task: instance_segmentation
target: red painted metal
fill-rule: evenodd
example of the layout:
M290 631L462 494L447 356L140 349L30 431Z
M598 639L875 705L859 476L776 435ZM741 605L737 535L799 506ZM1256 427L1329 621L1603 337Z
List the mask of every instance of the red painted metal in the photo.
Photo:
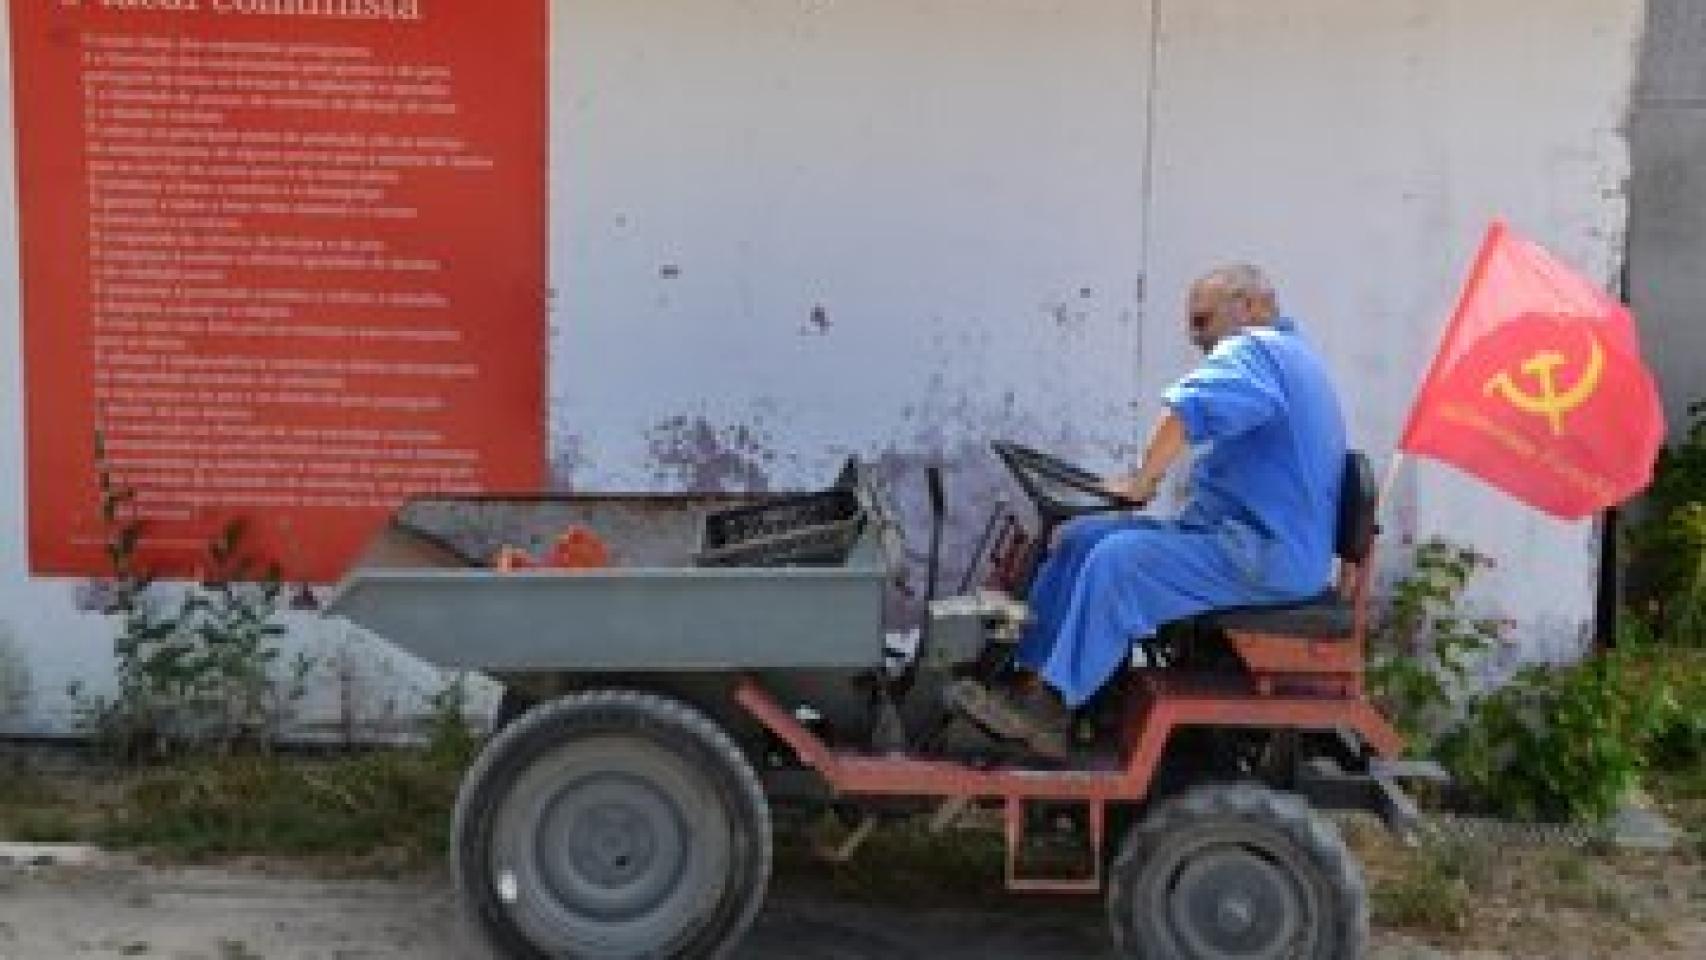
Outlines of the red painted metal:
M1359 664L1366 664L1367 646L1367 633L1370 620L1369 605L1371 581L1379 542L1377 537L1371 540L1361 563L1357 564L1341 564L1341 576L1349 582L1350 597L1353 607L1353 633L1355 652ZM1352 693L1360 697L1364 692L1362 668L1358 667Z
M1297 638L1239 631L1228 631L1228 639L1248 668L1255 673L1289 673L1347 675L1361 673L1362 658L1356 644L1348 640L1322 640Z
M736 698L747 711L790 746L803 764L816 770L839 794L858 796L928 796L1003 799L1007 798L1067 800L1107 799L1119 796L1128 771L1113 765L1104 770L1054 770L1007 767L982 769L953 761L921 758L908 755L874 756L850 751L832 750L779 705L755 682L747 678L737 687Z
M1134 686L1135 709L1128 715L1122 738L1126 753L1124 765L1059 769L1011 766L980 768L958 762L905 755L877 756L829 748L751 679L741 681L735 699L761 723L788 744L802 763L816 770L837 793L852 796L924 796L1106 802L1143 800L1171 733L1181 727L1230 727L1331 730L1342 727L1355 731L1382 757L1394 757L1401 748L1401 739L1371 705L1361 698L1260 694L1246 687L1241 691L1224 683L1205 683L1152 671L1140 671Z
M1155 671L1145 671L1138 681L1150 689L1149 709L1142 722L1170 734L1174 728L1200 726L1319 730L1348 729L1357 733L1380 758L1396 758L1403 746L1402 738L1365 698L1358 696L1323 696L1316 694L1263 694L1256 692L1232 693L1219 683L1207 683L1187 675L1170 675ZM1143 739L1149 738L1149 729L1142 730Z

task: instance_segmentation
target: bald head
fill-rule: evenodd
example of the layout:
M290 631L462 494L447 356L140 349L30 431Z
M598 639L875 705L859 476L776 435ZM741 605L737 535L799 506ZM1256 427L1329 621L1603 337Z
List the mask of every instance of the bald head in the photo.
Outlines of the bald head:
M1233 264L1213 269L1193 283L1189 296L1189 332L1192 342L1206 353L1222 340L1246 327L1270 324L1277 314L1277 299L1272 285L1262 270L1250 264Z

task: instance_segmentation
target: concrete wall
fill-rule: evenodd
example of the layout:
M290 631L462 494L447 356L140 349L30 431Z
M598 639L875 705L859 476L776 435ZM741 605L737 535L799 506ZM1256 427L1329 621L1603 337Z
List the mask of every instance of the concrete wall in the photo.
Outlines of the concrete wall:
M553 282L557 286L552 429L557 482L580 489L782 489L825 484L850 453L878 463L908 516L922 523L922 462L939 457L951 467L950 555L974 537L1000 484L986 441L1004 435L1105 465L1131 457L1138 334L1143 321L1144 203L1151 12L1148 0L872 0L856 3L748 2L566 3L555 21Z
M1685 426L1688 404L1706 399L1706 149L1706 5L1695 0L1650 0L1646 35L1631 127L1634 173L1631 186L1630 295L1643 327L1665 398L1673 432Z
M949 462L961 542L1000 486L983 444L1004 435L1059 449L1101 469L1130 460L1162 386L1192 362L1179 328L1183 287L1197 270L1234 257L1266 262L1340 374L1357 441L1384 459L1480 230L1498 212L1603 278L1613 275L1623 246L1626 110L1641 12L1640 0L1387 0L865 0L562 0L553 8L552 451L556 483L581 488L782 488L821 482L850 451L876 458L916 516L921 462ZM0 209L0 621L29 665L31 695L10 730L65 730L65 681L105 676L106 624L74 610L77 585L24 576L15 224L9 202ZM1528 656L1562 656L1577 647L1593 611L1593 531L1556 526L1439 468L1406 471L1392 533L1446 532L1499 554L1505 567L1488 594L1524 624ZM334 654L311 709L332 720L353 697L365 717L408 712L435 675L338 625L301 620L295 641ZM12 150L0 132L0 184L12 189ZM0 105L0 131L10 130L10 93Z

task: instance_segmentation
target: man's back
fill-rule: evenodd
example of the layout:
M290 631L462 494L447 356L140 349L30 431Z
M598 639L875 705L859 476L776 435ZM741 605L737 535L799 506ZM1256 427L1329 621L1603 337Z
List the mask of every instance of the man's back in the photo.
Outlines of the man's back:
M1339 402L1323 362L1291 322L1280 318L1270 328L1253 328L1218 344L1201 366L1168 392L1168 402L1180 416L1199 455L1193 472L1191 501L1180 519L1185 522L1250 530L1256 537L1241 547L1257 590L1304 594L1322 589L1330 577L1339 492L1346 448Z

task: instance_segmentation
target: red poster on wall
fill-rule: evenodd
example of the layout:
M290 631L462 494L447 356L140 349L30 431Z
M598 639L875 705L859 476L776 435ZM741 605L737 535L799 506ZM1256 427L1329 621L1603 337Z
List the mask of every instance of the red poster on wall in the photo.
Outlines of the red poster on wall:
M39 574L98 574L108 570L95 455L99 435L110 475L135 495L145 561L166 572L192 573L210 537L235 516L244 519L248 551L307 581L335 580L386 513L405 495L538 487L544 475L546 0L11 0L21 240L31 566Z

